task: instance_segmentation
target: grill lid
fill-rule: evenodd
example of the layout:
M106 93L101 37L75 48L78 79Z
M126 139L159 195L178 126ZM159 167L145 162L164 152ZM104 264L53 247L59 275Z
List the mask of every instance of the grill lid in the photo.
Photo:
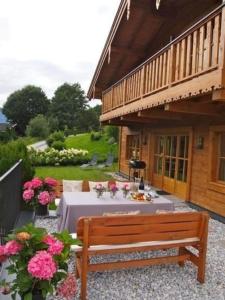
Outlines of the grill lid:
M146 163L144 161L132 159L130 160L129 161L129 166L130 168L139 169L144 169L146 167Z

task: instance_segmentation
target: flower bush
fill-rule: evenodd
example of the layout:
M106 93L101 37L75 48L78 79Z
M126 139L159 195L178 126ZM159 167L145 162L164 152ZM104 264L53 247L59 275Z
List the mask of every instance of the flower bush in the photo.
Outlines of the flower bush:
M55 198L54 188L56 187L57 183L55 179L48 177L44 179L41 179L37 177L35 178L34 178L30 181L25 182L24 186L22 187L24 188L23 195L23 200L31 206L35 208L40 204L43 205L47 205L51 203Z
M7 267L10 274L15 274L16 276L15 280L11 283L2 282L0 291L4 294L11 293L12 295L12 299L16 299L16 294L18 294L24 299L32 299L32 293L39 291L44 298L49 294L57 294L68 299L75 295L77 287L76 280L72 274L68 274L68 261L70 250L70 246L73 244L79 244L78 240L72 239L68 232L56 233L48 234L45 228L36 228L33 224L28 224L8 236L7 243L0 247L0 262L9 259L10 265Z
M51 166L64 165L78 165L84 163L86 163L89 159L87 150L75 149L73 148L69 149L65 149L60 151L52 148L49 148L44 151L36 150L33 149L29 150L29 155L33 165L38 166L38 165L42 166L47 165Z

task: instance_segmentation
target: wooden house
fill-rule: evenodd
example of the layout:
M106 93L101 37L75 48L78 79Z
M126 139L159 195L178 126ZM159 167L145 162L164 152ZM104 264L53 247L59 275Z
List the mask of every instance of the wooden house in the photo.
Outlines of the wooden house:
M122 0L119 7L100 58L88 92L89 99L97 98L102 100L102 113L100 119L103 125L112 124L120 127L119 169L121 173L129 174L129 161L132 157L146 162L145 179L155 186L174 195L217 213L225 217L225 0Z

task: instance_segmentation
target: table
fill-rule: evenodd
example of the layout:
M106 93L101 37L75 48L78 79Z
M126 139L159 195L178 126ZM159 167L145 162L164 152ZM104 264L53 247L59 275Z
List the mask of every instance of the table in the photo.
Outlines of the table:
M114 198L110 198L109 193L105 193L102 198L97 198L96 193L94 192L63 192L62 196L57 212L59 216L58 230L61 232L62 230L67 229L71 233L76 232L76 224L79 218L83 216L96 216L102 215L107 212L129 211L133 211L140 210L141 213L154 213L158 210L174 210L174 204L169 200L161 196L157 198L152 199L154 202L142 202L134 201L128 198L123 198L122 192L118 192Z

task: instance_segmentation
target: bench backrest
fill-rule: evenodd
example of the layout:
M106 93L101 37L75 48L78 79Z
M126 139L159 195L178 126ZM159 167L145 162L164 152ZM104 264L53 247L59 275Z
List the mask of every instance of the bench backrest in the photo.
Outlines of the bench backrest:
M77 227L77 234L79 239L84 242L84 239L88 240L88 245L100 245L125 244L149 241L155 241L176 240L197 237L201 240L207 228L209 215L205 212L186 212L184 213L178 213L138 215L133 216L131 215L115 216L83 217L78 220Z

